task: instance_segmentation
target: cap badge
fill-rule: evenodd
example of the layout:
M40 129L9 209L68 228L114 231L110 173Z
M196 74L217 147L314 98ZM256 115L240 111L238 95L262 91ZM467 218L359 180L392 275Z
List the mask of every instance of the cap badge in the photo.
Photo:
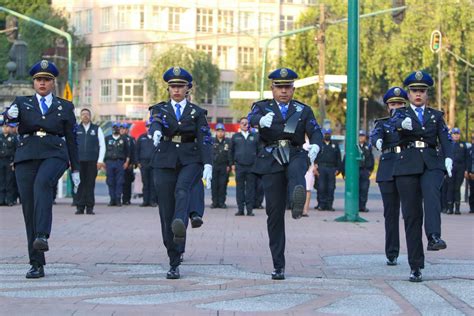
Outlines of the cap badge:
M287 69L286 68L282 68L280 71L280 76L283 78L287 77L288 73Z
M179 67L174 67L173 70L173 74L176 76L180 75L181 71Z
M423 77L423 75L421 71L417 71L415 74L415 78L418 80L421 80Z
M398 88L395 88L394 91L394 95L396 96L400 96L401 92L402 91Z
M41 68L43 69L47 69L49 65L49 62L46 60L42 60L40 64Z

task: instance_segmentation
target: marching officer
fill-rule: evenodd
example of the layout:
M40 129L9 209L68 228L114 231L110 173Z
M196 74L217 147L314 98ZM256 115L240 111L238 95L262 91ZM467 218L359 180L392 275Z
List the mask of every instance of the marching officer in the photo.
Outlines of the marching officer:
M122 206L121 199L123 190L124 178L124 173L130 163L130 152L129 143L126 138L120 134L120 124L116 121L112 126L112 135L110 135L105 138L106 150L105 156L106 174L106 183L108 187L110 199L108 206Z
M424 266L424 259L422 235L423 211L425 219L425 232L428 238L428 245L427 250L438 250L446 248L446 244L441 238L441 211L440 194L445 170L452 177L452 144L448 136L448 129L443 118L443 113L427 106L428 96L428 89L433 86L433 80L427 72L417 71L410 74L404 81L404 85L408 87L409 106L395 110L395 115L391 118L392 126L396 128L399 134L401 150L400 157L396 161L393 173L400 196L402 210L405 226L409 264L411 268L411 273L409 278L410 282L422 282L422 276L421 270ZM439 144L442 148L443 156L438 149Z
M467 170L467 162L469 154L469 150L468 150L465 142L460 141L460 129L456 127L453 127L451 133L453 144L453 162L452 177L446 177L447 195L447 214L453 214L453 207L454 209L454 214L460 215L461 187L463 181Z
M219 122L216 126L216 136L213 143L213 163L212 188L211 186L212 194L212 201L211 208L227 208L225 203L226 199L228 181L231 168L230 146L231 146L229 139L225 137L225 125Z
M143 202L139 205L142 207L152 206L154 207L157 205L156 196L153 178L153 172L151 164L152 157L154 152L153 140L151 135L147 131L138 137L136 144L136 152L135 156L141 173L141 177L143 185ZM146 126L149 130L150 123L151 122L147 121Z
M260 145L254 168L255 173L262 175L266 203L267 225L274 269L272 273L272 279L277 280L285 279L284 271L285 267L285 210L288 188L290 188L291 195L292 217L296 219L302 216L306 195L306 188L305 175L310 163L314 163L322 143L322 134L319 126L310 107L292 98L295 90L293 84L298 75L292 70L287 68L281 68L272 72L268 77L272 82L273 100L262 100L253 104L249 117L250 124L259 128ZM310 142L309 152L303 149L304 142L306 134Z
M336 177L341 170L341 155L339 145L331 141L332 130L328 128L322 130L323 136L323 141L321 151L316 160L319 175L318 184L318 200L319 210L324 211L334 211L333 205L334 197L334 193L336 185Z
M359 130L359 149L361 153L361 159L359 163L359 212L369 212L369 210L366 206L370 184L370 176L374 168L375 164L374 158L371 145L367 141L367 135L365 130Z
M211 186L212 172L212 140L206 117L206 111L185 98L192 82L192 75L184 69L179 67L173 67L164 72L163 79L167 83L170 99L166 102L162 102L150 107L151 123L149 132L153 137L155 148L152 165L154 173L155 188L157 195L161 224L163 242L168 252L170 268L167 274L167 279L180 279L179 267L182 249L180 245L186 241L186 229L185 222L189 216L191 193L193 187L202 174L208 185Z
M391 126L388 121L390 117L387 117L376 120L374 129L371 133L370 138L371 144L377 148L382 154L379 160L379 165L376 176L376 182L378 183L382 198L384 210L385 228L385 252L387 260L387 265L392 266L397 265L400 247L399 234L400 198L393 175L395 162L401 150L398 145L399 139L398 134ZM394 113L396 109L404 107L408 99L407 92L400 87L392 87L384 95L383 100L390 115Z
M122 201L123 205L131 205L132 189L132 184L135 179L134 171L134 167L136 163L135 152L136 141L133 137L129 135L129 131L130 125L124 122L120 126L120 134L127 140L129 149L130 157L130 161L127 167L124 172L124 180L122 197Z
M15 187L13 165L14 155L16 150L17 142L16 136L10 133L8 123L4 123L2 127L2 131L3 131L0 135L0 202L0 206L13 206L15 198Z
M52 93L55 85L55 79L59 73L58 69L53 63L46 60L42 60L34 65L29 72L32 77L35 96L18 96L5 113L5 122L19 122L19 134L21 138L16 151L14 161L16 177L21 200L28 241L29 258L31 266L25 278L44 278L45 252L49 250L48 241L51 232L52 218L53 192L59 179L70 165L72 172L72 179L76 190L80 182L78 151L75 139L76 118L74 112L74 106L71 102L58 98Z
M84 214L84 209L87 214L94 215L95 196L94 191L98 169L104 168L104 159L106 148L104 135L101 127L91 122L91 111L85 108L80 111L81 121L77 129L77 141L79 150L80 172L81 182L76 195L76 215Z
M230 153L232 168L235 174L236 184L236 197L238 209L236 216L242 216L245 214L244 210L247 209L247 216L254 216L253 209L255 198L255 181L256 175L251 171L256 158L258 145L258 134L251 132L249 126L249 122L246 116L240 119L240 132L233 135L231 139L231 153Z

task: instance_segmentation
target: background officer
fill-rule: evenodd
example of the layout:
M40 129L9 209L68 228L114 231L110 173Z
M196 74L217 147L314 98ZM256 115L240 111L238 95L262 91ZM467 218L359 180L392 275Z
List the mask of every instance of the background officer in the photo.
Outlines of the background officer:
M469 196L469 205L470 209L469 213L474 213L474 132L471 136L471 140L470 153L468 157L466 179L468 180L469 184L470 193Z
M258 145L258 134L249 131L249 120L245 117L240 118L240 132L233 135L231 139L231 151L230 153L232 168L235 174L236 184L236 198L238 209L236 216L242 216L245 214L244 210L247 209L247 216L254 216L253 209L255 198L255 181L256 175L251 171L256 158Z
M211 188L212 192L212 201L211 208L227 208L225 203L226 199L228 181L231 168L231 163L230 150L231 144L229 139L225 137L225 126L221 122L215 125L216 131L216 136L213 143L213 172L212 179L213 179Z
M399 234L400 198L393 175L395 162L401 150L398 145L399 139L398 133L392 128L388 121L390 117L387 117L376 120L374 129L371 133L370 138L371 144L383 153L380 158L376 178L382 197L384 210L385 228L385 252L387 260L387 265L391 266L396 265L400 247ZM392 87L384 95L383 100L390 115L394 113L397 108L404 107L408 99L406 91L399 87Z
M17 143L17 139L14 134L10 133L10 129L7 123L2 121L2 133L0 133L0 206L13 206L16 199L15 194L15 187L13 165L14 156L16 149Z
M421 71L417 71L410 74L404 81L404 85L408 87L409 106L398 109L391 120L393 127L397 128L400 138L401 153L395 164L394 174L401 201L402 210L405 226L409 264L411 268L410 281L415 282L422 282L422 276L421 270L424 266L424 259L422 235L423 210L425 217L425 229L428 239L428 250L438 250L446 248L446 244L441 238L441 222L440 213L441 209L440 196L440 191L445 170L451 177L452 169L452 144L448 136L448 130L444 121L442 112L426 106L428 99L428 88L433 86L433 80L429 74ZM437 149L440 144L444 155Z
M189 215L191 194L193 187L202 175L209 187L211 185L212 173L212 140L205 110L190 102L186 98L193 77L185 69L178 67L173 67L164 72L163 79L167 83L170 100L162 102L150 107L151 123L149 131L156 147L152 163L154 174L155 187L157 194L163 241L168 253L170 268L166 277L171 280L180 278L179 266L182 249L180 245L186 241L186 228L185 223Z
M135 179L134 171L134 167L136 163L135 152L136 141L133 137L129 135L130 124L124 122L120 126L120 133L124 139L128 142L130 157L130 161L127 167L124 172L124 181L123 188L122 201L123 205L131 205L132 189L132 184Z
M71 102L56 97L52 92L55 85L55 78L59 73L55 65L47 60L42 60L34 65L30 71L33 81L33 87L36 93L32 96L16 97L13 103L6 112L5 121L19 123L19 133L21 137L14 160L17 182L21 200L27 235L29 255L31 267L25 278L39 278L44 277L44 271L45 259L44 252L49 250L48 241L51 232L52 218L53 192L59 179L70 164L72 171L72 179L76 190L80 182L78 153L75 138L76 119L74 113L74 106Z
M361 153L361 159L359 163L359 212L369 212L369 210L366 206L368 198L368 194L370 185L370 176L374 168L375 163L371 145L367 141L367 135L365 130L359 130L359 149Z
M153 178L153 172L151 164L152 157L154 152L153 140L151 135L147 131L138 137L136 144L136 152L135 156L141 173L141 177L143 185L143 202L139 205L143 207L152 206L154 207L157 206L156 195ZM148 120L145 125L149 128L150 124Z
M469 154L469 150L468 150L465 142L460 141L460 129L456 127L451 129L451 133L453 144L453 162L452 177L446 177L447 195L447 214L453 214L453 206L454 208L454 214L460 215L461 187L463 181L467 170L467 162Z
M258 127L260 136L260 146L254 168L255 173L262 175L266 204L267 224L274 269L271 279L280 280L284 279L285 258L284 254L285 248L285 210L288 187L291 191L292 204L292 215L295 219L301 217L305 203L306 195L305 175L310 163L314 162L322 144L322 136L320 128L315 119L311 107L292 99L295 89L293 85L294 81L298 76L292 69L282 68L272 72L268 77L272 82L273 100L262 100L254 103L249 114L249 120L252 126ZM306 134L310 143L308 152L302 148Z
M128 168L130 161L130 153L129 142L120 133L120 124L116 121L112 126L113 133L105 138L106 150L105 156L106 174L106 183L108 187L110 199L108 206L122 206L121 200L124 180L124 171Z
M336 177L339 173L341 169L341 155L339 146L335 143L331 141L332 130L329 128L322 130L323 136L323 141L321 151L316 160L319 175L318 184L318 198L319 210L326 211L334 211L333 205L334 197L334 193L336 185Z
M91 111L85 108L80 111L81 120L81 124L78 125L77 132L77 140L79 152L80 170L81 183L79 186L76 196L76 210L75 214L83 214L86 209L86 213L91 215L95 214L93 210L95 203L95 196L94 191L98 169L104 168L104 159L106 148L104 135L102 129L98 125L91 123Z

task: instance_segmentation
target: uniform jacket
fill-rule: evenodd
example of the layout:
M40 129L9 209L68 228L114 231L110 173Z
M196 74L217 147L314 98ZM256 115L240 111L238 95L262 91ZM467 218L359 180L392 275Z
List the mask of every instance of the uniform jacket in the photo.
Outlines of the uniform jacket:
M128 140L121 134L117 139L113 138L113 134L105 137L106 151L104 161L111 160L125 160L130 157L130 149Z
M123 134L125 135L121 135L127 140L128 143L130 159L130 165L134 164L137 162L136 151L136 140L131 136L127 134Z
M207 111L188 101L178 122L175 113L170 101L157 104L150 107L151 123L148 134L153 135L155 131L160 130L163 136L153 155L153 168L176 168L177 164L185 165L195 163L212 164L212 139L206 117ZM194 139L194 141L177 143L165 139L180 135L182 139Z
M135 156L137 160L137 163L143 164L141 165L147 164L151 161L154 151L153 139L152 138L148 133L144 133L138 137L136 144L136 151Z
M231 155L231 144L229 139L225 137L222 141L220 141L216 138L214 139L213 146L213 165L216 166L230 166L232 165L231 160L232 162Z
M33 96L24 96L16 97L13 103L18 106L19 114L18 118L14 119L9 119L5 114L5 121L13 123L19 122L18 132L20 136L20 139L15 156L14 162L17 163L23 161L35 159L43 159L55 157L68 161L73 171L79 171L78 149L76 139L76 120L74 112L74 106L71 102L57 97L53 95L52 103L47 113L43 115L36 96ZM51 134L43 137L28 135L39 131L42 131Z
M395 152L387 152L383 153L383 151L392 149L397 146L399 142L399 138L398 133L393 126L389 125L389 117L376 120L374 129L372 131L370 137L370 142L374 147L379 139L382 139L383 142L382 147L382 154L380 157L379 164L376 176L376 182L394 181L393 174L396 160L397 160L399 153Z
M252 166L255 162L257 154L259 142L259 135L250 131L246 140L241 132L236 133L232 136L231 143L231 151L230 155L231 161L231 165L239 165Z
M467 170L467 161L470 153L467 147L465 142L464 142L458 141L460 142L453 142L453 170L457 170L458 171L463 172Z
M322 143L321 151L318 155L316 162L319 167L334 167L338 170L342 169L341 162L342 164L341 158L341 154L339 146L335 143L331 141L327 143L324 140Z
M16 135L11 134L7 134L6 136L2 133L0 131L0 159L7 159L11 162L12 162L14 157L17 144L17 140Z

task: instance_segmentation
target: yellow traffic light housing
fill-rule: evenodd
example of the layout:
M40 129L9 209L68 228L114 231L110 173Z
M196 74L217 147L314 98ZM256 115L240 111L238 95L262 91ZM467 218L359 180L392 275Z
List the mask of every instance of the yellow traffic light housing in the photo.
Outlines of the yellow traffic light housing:
M440 31L438 30L434 30L431 35L430 46L430 48L433 53L437 53L441 50L442 44L442 35Z

